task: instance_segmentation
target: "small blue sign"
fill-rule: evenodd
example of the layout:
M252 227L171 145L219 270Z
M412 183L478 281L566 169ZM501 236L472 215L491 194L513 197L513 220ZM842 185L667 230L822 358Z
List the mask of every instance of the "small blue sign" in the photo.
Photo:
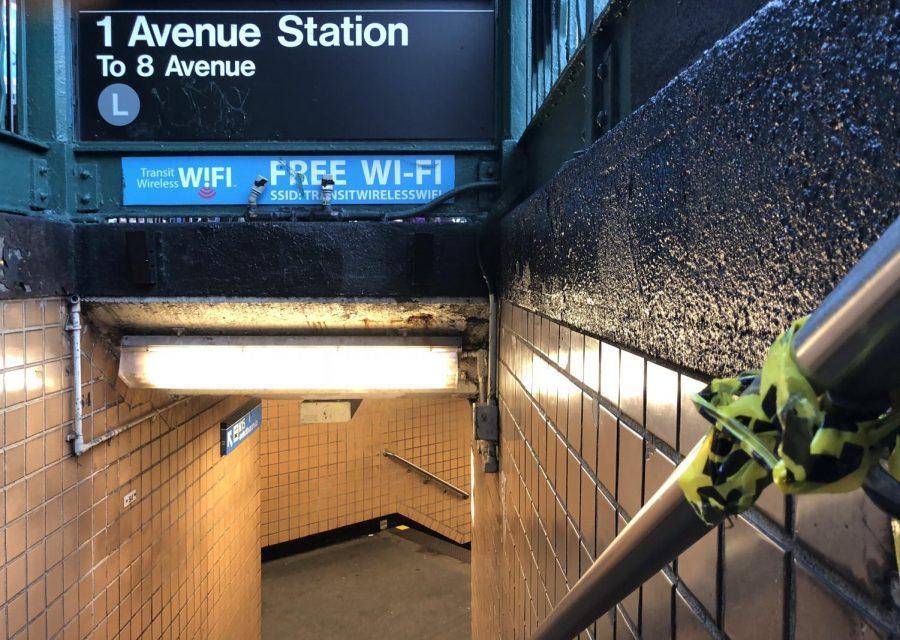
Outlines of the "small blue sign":
M253 403L246 405L231 417L221 423L221 455L225 457L260 427L262 418L262 404L255 400Z
M269 182L258 205L290 206L317 205L321 204L321 182L326 175L334 179L333 203L337 205L422 204L455 188L455 164L453 156L410 155L384 156L246 156L123 157L124 205L186 206L247 205L256 176L264 176Z

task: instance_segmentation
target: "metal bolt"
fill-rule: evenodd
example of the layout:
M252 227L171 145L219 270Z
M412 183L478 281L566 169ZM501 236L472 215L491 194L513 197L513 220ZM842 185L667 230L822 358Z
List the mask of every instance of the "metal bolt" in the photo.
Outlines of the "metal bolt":
M91 202L93 197L89 194L81 194L79 199L82 204L87 204Z
M601 129L605 127L607 123L607 114L605 110L600 110L597 114L595 121L596 121L597 126L601 128Z
M48 198L48 193L42 191L38 193L38 196L41 201L46 201Z
M80 178L83 180L89 180L92 176L91 172L85 169L83 169L80 173Z

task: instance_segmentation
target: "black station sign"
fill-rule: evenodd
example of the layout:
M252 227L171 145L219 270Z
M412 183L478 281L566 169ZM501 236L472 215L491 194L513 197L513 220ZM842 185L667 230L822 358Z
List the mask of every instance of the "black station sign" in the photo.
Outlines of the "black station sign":
M482 140L494 137L494 2L482 0L397 2L368 0L256 2L213 1L152 2L81 0L77 14L77 66L80 134L83 140L204 141L335 140Z

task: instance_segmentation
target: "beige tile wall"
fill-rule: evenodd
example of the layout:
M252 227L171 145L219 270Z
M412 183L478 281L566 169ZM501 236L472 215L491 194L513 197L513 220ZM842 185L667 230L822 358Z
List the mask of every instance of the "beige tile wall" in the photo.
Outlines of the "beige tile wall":
M470 481L471 408L468 400L456 398L416 398L412 399L364 400L350 422L329 424L300 424L300 401L265 401L261 443L262 488L262 545L267 546L398 512L462 544L470 539L470 503L442 490L383 457L382 451L387 448L468 492Z
M241 399L198 398L137 427L75 460L65 439L71 428L71 357L65 328L66 308L59 299L3 303L0 329L3 387L0 450L3 472L0 506L0 636L11 638L212 638L258 639L260 632L259 497L259 435L254 435L227 458L219 457L218 421L241 404ZM129 391L116 383L116 359L109 346L85 331L83 364L86 438L94 437L169 400L160 394ZM138 499L125 510L123 497L134 489Z
M472 638L478 640L501 639L501 621L504 613L501 609L505 581L501 573L503 549L503 506L501 500L500 474L485 473L480 463L480 453L473 449L473 494L475 502L472 537Z

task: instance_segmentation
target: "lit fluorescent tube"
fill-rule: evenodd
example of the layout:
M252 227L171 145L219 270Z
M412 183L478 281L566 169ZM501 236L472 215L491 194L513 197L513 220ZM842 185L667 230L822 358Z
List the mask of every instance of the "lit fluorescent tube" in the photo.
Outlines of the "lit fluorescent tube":
M124 337L121 344L119 376L131 388L163 389L183 393L214 393L231 392L252 394L361 395L457 391L458 385L458 340L442 338L404 338L306 337L302 338L254 337Z

